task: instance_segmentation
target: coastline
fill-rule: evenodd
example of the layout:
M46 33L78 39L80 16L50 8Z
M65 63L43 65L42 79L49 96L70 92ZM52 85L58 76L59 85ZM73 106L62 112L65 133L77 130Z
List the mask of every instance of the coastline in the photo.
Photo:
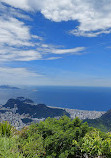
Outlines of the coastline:
M106 111L94 111L84 110L72 109L66 108L56 107L48 106L46 107L57 109L62 109L66 111L68 113L69 113L71 118L74 119L76 117L78 117L83 120L86 119L95 119L101 117L104 113L105 115Z

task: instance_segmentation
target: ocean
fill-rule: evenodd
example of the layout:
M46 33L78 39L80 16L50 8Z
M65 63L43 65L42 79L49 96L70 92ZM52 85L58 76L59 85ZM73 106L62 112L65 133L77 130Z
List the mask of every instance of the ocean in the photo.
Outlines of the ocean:
M8 99L13 98L19 97L21 96L32 99L35 103L39 104L40 103L46 104L47 106L51 106L58 107L74 109L85 110L106 111L110 109L111 109L111 88L95 87L72 87L54 86L39 86L35 87L26 87L22 89L0 89L0 102L1 104L5 104Z

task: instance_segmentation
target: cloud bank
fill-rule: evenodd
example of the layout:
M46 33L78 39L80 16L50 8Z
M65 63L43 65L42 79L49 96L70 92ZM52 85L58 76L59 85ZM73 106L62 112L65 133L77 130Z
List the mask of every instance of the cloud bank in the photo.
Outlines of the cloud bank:
M4 67L0 67L0 84L4 84L15 85L13 84L17 85L15 84L22 85L27 85L27 84L29 85L34 83L35 84L37 79L38 77L38 79L42 77L43 79L43 76L39 74L38 74L35 72L31 71L26 68L18 68Z
M6 2L8 4L13 6L14 7L29 11L40 11L45 17L46 18L51 20L57 22L72 20L76 20L80 23L79 24L77 28L75 28L69 32L77 36L95 37L101 34L106 34L111 33L111 7L110 9L111 4L111 0L98 0L100 1L94 0L69 0L41 0L43 1L37 0L9 0L2 0L2 2Z
M56 55L61 55L69 53L70 54L74 53L72 54L78 55L81 53L78 53L84 51L85 48L81 47L77 48L72 48L64 50L59 47L59 49L55 48L58 46L51 45L44 42L43 38L31 33L31 25L26 25L24 20L32 20L29 16L24 13L23 14L23 10L30 11L34 11L33 5L37 2L36 1L32 1L33 3L26 1L28 0L13 1L15 0L6 1L8 0L0 1L5 2L12 6L8 6L5 4L0 2L0 49L0 61L4 62L5 61L22 61L41 60L53 60L62 58L59 56L53 56ZM36 4L39 8L37 9L40 9L41 3L40 4ZM15 9L18 8L20 9Z

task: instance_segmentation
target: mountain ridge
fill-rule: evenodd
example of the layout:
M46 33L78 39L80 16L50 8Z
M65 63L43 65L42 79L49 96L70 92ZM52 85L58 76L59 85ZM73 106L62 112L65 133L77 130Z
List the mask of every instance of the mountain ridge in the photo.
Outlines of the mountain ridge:
M44 104L34 104L34 102L30 99L26 99L23 97L19 97L15 99L12 99L14 98L9 99L5 105L3 105L3 107L8 108L17 108L16 111L16 112L20 114L20 115L24 113L27 114L29 114L31 117L36 118L40 118L55 117L66 115L69 116L69 115L65 110L61 109L57 108L59 109L56 109L50 108Z

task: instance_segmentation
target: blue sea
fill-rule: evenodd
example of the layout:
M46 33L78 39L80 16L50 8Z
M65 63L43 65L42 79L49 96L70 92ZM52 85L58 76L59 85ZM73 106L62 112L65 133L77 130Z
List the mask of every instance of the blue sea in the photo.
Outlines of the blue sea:
M72 87L54 86L38 86L36 87L27 87L19 89L0 89L0 102L1 104L5 104L8 99L13 98L19 97L21 96L32 99L35 103L43 103L49 106L60 107L74 109L87 110L106 111L110 109L111 109L111 88L95 87Z

